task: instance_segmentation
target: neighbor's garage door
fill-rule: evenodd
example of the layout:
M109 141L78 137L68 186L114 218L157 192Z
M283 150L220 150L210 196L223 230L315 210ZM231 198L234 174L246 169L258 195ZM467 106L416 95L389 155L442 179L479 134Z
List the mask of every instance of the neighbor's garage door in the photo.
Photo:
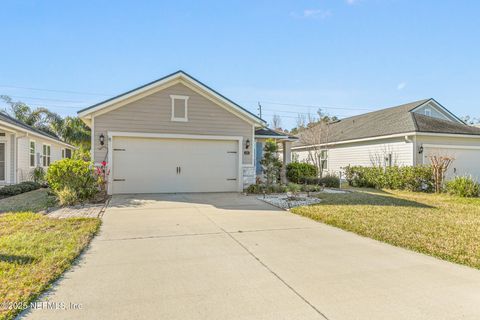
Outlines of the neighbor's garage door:
M225 192L238 190L238 142L229 140L164 139L148 138L113 137L112 157L113 165L113 193L117 194L126 193L161 193L184 192Z
M432 155L436 155L449 156L455 158L448 170L446 175L448 179L449 178L456 176L470 175L479 181L480 181L480 149L468 149L450 148L441 146L443 147L425 147L424 151L425 163L430 163L429 156Z

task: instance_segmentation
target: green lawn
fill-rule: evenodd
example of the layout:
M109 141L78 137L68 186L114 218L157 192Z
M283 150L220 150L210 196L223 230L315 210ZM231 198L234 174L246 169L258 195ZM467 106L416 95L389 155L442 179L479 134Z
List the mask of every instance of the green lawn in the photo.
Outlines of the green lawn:
M0 200L0 213L5 212L20 212L29 211L36 212L44 210L50 207L55 206L56 202L55 197L48 194L48 189L43 188L36 190L3 199Z
M85 248L100 226L100 220L92 218L58 219L49 218L40 214L27 213L8 213L0 215L0 319L11 319L22 310L17 309L9 310L4 308L10 304L15 303L19 305L30 303L70 266L81 252Z
M384 191L359 189L347 194L321 194L322 204L295 208L291 212L368 237L437 257L446 260L480 269L480 198L459 198L451 196L400 191Z

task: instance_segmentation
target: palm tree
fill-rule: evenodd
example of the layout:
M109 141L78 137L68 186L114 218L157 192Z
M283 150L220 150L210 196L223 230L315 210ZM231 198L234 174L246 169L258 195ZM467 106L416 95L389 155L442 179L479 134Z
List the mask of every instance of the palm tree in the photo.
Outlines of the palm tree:
M4 100L10 107L10 111L4 110L4 112L9 114L16 119L22 122L46 133L59 138L68 143L76 146L87 151L90 147L90 129L77 117L72 117L68 116L63 119L60 115L45 108L41 107L34 109L22 102L18 101L13 101L10 96L1 95L0 99Z

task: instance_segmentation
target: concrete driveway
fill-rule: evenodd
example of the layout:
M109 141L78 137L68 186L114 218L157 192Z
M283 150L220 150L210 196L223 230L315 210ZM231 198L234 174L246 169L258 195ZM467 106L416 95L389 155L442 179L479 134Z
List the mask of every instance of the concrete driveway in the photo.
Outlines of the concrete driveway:
M104 216L102 230L78 264L57 283L47 297L50 303L64 304L67 310L37 309L25 314L28 319L291 319L480 319L480 271L442 261L368 239L276 209L253 198L235 194L179 194L175 195L138 195L114 197ZM77 304L77 309L71 308L69 304Z

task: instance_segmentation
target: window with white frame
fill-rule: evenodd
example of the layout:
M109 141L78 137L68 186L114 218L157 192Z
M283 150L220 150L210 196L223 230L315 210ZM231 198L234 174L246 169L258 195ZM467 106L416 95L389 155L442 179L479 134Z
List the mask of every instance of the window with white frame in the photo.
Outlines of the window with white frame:
M175 121L186 122L188 121L188 101L189 97L187 96L175 95L170 95L172 108L171 121Z
M45 145L44 143L43 148L43 166L46 167L50 165L51 159L51 146L49 145Z
M320 153L320 167L321 171L329 170L328 169L328 150L321 150Z
M30 167L35 167L36 165L36 146L35 141L31 140L30 143L30 154L29 152L30 158Z
M432 110L430 108L426 108L425 111L425 115L427 116L431 116L432 114Z

